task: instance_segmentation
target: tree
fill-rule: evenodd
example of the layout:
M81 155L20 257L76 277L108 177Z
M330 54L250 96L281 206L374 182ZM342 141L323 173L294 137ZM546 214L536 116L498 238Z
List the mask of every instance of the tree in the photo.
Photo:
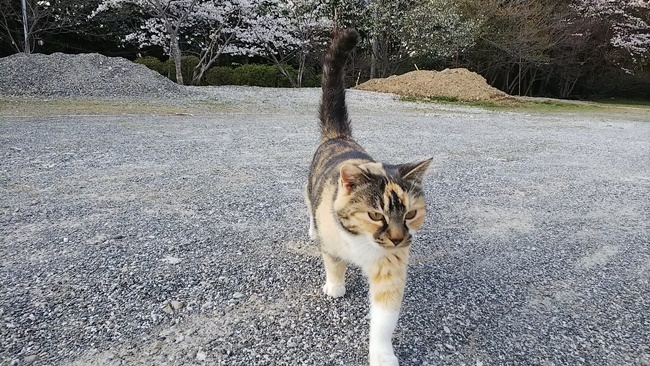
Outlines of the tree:
M611 36L609 40L610 45L619 50L624 51L632 62L647 62L650 58L650 2L642 0L620 0L616 1L600 0L577 0L574 5L576 12L584 17L595 19L601 21L609 28Z
M82 31L85 27L85 20L90 12L96 7L98 0L25 0L27 23L24 28L21 1L11 0L0 0L0 32L7 40L14 51L19 52L31 53L47 34L63 33L73 30ZM26 35L22 33L26 30Z
M409 56L406 50L406 44L401 37L402 34L400 30L407 13L416 4L416 0L401 0L397 1L385 0L372 0L368 5L366 14L368 14L368 32L370 36L371 47L370 58L370 78L379 77L384 77L396 73L401 64L408 60Z
M183 84L183 78L181 70L181 51L179 43L179 35L182 29L188 26L188 19L195 10L198 0L103 0L91 15L91 18L102 12L106 11L112 8L119 8L125 6L133 6L140 14L142 18L142 23L141 27L125 37L124 41L137 43L141 47L151 45L162 46L166 53L174 60L176 72L176 80L178 84Z
M293 88L298 86L295 79L290 75L285 66L295 55L302 42L295 35L297 32L295 25L291 23L288 19L277 12L277 8L264 14L260 14L256 19L250 21L248 31L242 35L241 40L248 45L249 55L258 55L265 58L276 66L287 79Z
M550 55L555 41L551 36L552 27L561 19L561 1L556 2L552 0L523 0L504 2L497 0L481 0L479 1L465 1L463 5L465 11L470 17L483 19L478 30L477 43L468 56L471 67L485 76L489 83L496 86L510 94L526 95L531 93L534 81L541 77L539 73L551 60Z
M250 20L255 18L257 9L260 5L257 0L233 0L229 1L212 1L199 3L196 10L188 18L190 26L184 37L190 53L196 54L200 60L193 73L192 84L199 85L204 73L217 61L221 54L245 55L251 53L249 48L236 42L247 29L246 25Z
M327 44L329 32L332 26L332 22L326 17L325 7L322 1L318 0L285 0L278 3L280 12L286 16L293 25L292 30L296 39L298 44L296 49L298 69L298 73L296 79L296 84L298 87L302 86L302 81L308 59L314 51Z
M399 23L402 42L407 53L412 57L416 56L437 59L444 59L460 52L464 52L474 45L476 36L480 25L480 19L463 19L458 7L453 0L422 0L405 12L405 16Z

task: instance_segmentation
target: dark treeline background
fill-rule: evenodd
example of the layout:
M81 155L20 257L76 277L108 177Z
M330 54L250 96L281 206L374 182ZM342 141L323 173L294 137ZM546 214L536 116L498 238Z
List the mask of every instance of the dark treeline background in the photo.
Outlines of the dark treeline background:
M416 69L442 69L448 67L464 67L483 75L490 84L510 94L564 98L595 98L618 97L650 100L650 0L638 0L327 0L323 1L251 0L214 1L202 0L54 0L47 1L27 0L28 40L25 48L21 0L0 0L0 57L26 51L49 54L54 52L77 53L95 52L132 59L146 55L166 60L175 56L196 55L200 60L192 81L197 83L210 67L252 63L266 63L282 68L287 65L300 72L286 75L294 86L302 86L303 75L319 75L323 52L335 27L356 27L364 39L355 54L349 76L354 81L403 73ZM162 5L163 14L150 5Z

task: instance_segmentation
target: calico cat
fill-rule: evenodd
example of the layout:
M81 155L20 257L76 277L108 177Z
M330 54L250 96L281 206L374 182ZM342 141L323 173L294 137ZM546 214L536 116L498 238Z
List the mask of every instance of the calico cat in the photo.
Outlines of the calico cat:
M353 140L345 101L344 68L348 56L358 42L359 36L356 30L348 29L338 34L328 51L324 61L320 115L321 142L313 158L306 188L306 202L310 216L309 237L319 241L327 279L322 291L327 295L336 298L345 295L345 277L346 263L352 263L360 267L368 279L370 286L370 312L369 359L370 365L398 365L398 360L394 354L391 339L396 326L405 286L412 235L421 227L425 218L425 202L422 186L423 176L432 159L400 165L384 164L374 161L358 143Z

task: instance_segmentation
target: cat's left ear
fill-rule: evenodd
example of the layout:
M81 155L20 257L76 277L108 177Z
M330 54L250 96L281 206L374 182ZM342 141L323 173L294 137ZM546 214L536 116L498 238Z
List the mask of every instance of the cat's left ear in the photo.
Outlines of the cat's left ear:
M425 173L431 162L434 158L431 158L420 162L401 164L398 168L399 173L402 179L418 184L421 184Z

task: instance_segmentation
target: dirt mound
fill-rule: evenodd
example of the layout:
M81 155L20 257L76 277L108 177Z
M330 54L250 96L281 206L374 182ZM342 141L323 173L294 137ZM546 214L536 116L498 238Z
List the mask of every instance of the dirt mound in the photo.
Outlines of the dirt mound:
M21 53L0 59L0 94L11 95L21 95L47 97L118 97L141 98L173 98L186 95L187 91L167 78L153 71L142 65L136 64L126 59L117 57L109 57L99 54L71 54L55 53L51 55L37 54L26 55Z
M484 101L499 102L511 99L509 95L489 85L482 76L463 68L447 69L441 71L427 71L423 70L410 72L399 76L392 76L382 79L372 79L355 87L356 89L392 93L407 96L425 98L445 98L456 99L460 101Z

